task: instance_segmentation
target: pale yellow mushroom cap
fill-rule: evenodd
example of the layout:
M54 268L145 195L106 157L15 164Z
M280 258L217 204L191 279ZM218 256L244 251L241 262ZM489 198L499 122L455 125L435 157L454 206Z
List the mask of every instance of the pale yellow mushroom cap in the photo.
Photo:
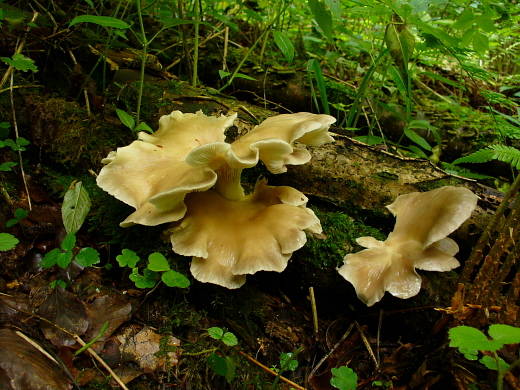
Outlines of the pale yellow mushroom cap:
M423 193L417 192L399 196L388 208L396 217L396 225L384 243L372 237L361 237L356 241L367 248L358 253L345 255L344 264L338 270L341 275L353 285L359 298L369 306L379 301L386 291L399 298L409 298L418 294L420 290L421 279L414 269L421 269L431 271L448 271L460 265L454 256L458 251L458 245L447 236L459 227L471 214L476 206L478 197L468 189L461 187L447 186Z
M305 231L321 233L321 226L318 219L311 210L305 207L307 199L302 193L290 187L275 187L267 186L264 181L260 181L252 194L239 201L228 200L212 190L201 193L192 193L185 198L188 210L182 222L170 231L173 250L180 254L194 257L191 266L191 272L197 280L216 284L229 288L237 288L245 283L245 275L264 270L282 272L286 267L288 261L294 251L302 247L306 241Z
M303 164L309 161L311 157L305 146L318 146L334 140L328 132L329 126L337 120L329 115L301 112L292 114L282 114L268 118L248 133L232 143L231 148L239 160L250 160L257 156L272 173L281 173L287 170L286 165L296 165ZM294 142L298 142L302 145L295 146Z
M216 173L208 167L202 166L194 167L184 161L189 152L193 149L208 143L222 142L225 138L224 131L232 124L237 115L214 117L205 115L200 111L195 114L185 114L175 111L162 117L159 122L159 130L153 134L140 133L137 141L113 151L102 161L105 165L101 170L97 179L98 186L117 198L135 208L137 210L122 222L120 226L128 226L133 224L154 225L180 220L184 215L186 210L184 198L187 193L195 191L205 191L212 187L217 179Z

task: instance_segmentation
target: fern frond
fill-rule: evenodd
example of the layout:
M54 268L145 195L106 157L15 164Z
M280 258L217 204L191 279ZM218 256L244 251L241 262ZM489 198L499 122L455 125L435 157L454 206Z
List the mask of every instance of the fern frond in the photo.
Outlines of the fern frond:
M461 163L481 163L488 162L494 159L495 153L493 150L486 148L485 149L481 149L466 156L459 158L452 162L453 166Z
M494 156L493 158L503 162L509 163L512 166L520 170L520 150L515 147L497 144L498 145L493 145L489 146L490 150L494 150Z
M510 125L507 121L503 120L499 120L497 124L497 127L502 137L514 139L520 139L520 126Z

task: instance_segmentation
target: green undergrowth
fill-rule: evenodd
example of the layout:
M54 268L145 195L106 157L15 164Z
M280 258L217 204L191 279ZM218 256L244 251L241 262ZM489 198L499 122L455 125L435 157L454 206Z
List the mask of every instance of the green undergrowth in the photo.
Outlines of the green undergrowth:
M387 237L379 230L354 219L343 212L333 211L322 211L313 207L313 210L321 222L324 238L310 237L303 251L305 258L316 267L321 269L328 268L335 268L343 263L343 259L346 254L360 250L361 248L355 241L356 238L364 236L372 236L379 240L383 240Z

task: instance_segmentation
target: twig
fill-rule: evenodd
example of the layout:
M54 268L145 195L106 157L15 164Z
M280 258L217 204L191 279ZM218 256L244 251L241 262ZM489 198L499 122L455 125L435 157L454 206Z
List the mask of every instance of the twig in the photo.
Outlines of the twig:
M244 356L247 359L254 364L258 366L268 373L274 376L279 378L282 381L288 384L294 388L298 390L306 390L305 388L295 383L276 372L272 370L268 367L264 365L251 356L241 351L238 351L240 355Z
M341 338L334 345L330 350L318 363L311 371L309 378L313 377L315 373L321 366L336 350L341 344L350 334L351 333L355 323L351 323L350 325Z
M24 37L20 43L16 46L14 55L15 54L20 54L25 44L28 32L30 31L30 25L35 22L39 14L38 12L34 12L30 23L28 23L26 28ZM0 89L2 88L12 74L14 67L10 65L3 76L1 81L0 82Z
M83 91L85 102L86 108L88 116L91 117L90 102L89 104L88 92L86 86L85 88L84 86ZM69 49L69 54L75 66L76 65L77 67L78 63L72 51L70 50Z
M10 89L9 91L11 107L12 116L15 133L17 144L20 137L18 128L14 103L13 85L14 83L14 72L11 72L10 79ZM23 166L23 161L21 151L19 146L17 151L19 159L20 169L21 174L27 196L27 199L29 210L32 210L32 206L31 201L29 190L25 174Z
M380 309L379 316L377 332L376 348L376 352L377 360L380 361L380 339L382 326L383 316L383 309Z
M363 342L365 345L369 354L373 360L377 370L379 367L379 362L376 357L369 342L368 341L363 331L363 330L357 321L354 321L355 325L359 332Z
M54 327L64 333L74 338L81 346L85 346L86 344L78 335L56 324L44 317L32 312L27 312L4 301L4 304L10 308L18 312L37 318L42 321ZM129 390L119 377L108 365L90 346L87 350L95 360L97 360L108 372L113 378L121 387L124 390ZM0 295L9 296L11 295L0 293Z
M318 318L317 309L314 291L314 289L311 285L309 288L310 299L312 312L313 322L314 333L315 339L318 339Z

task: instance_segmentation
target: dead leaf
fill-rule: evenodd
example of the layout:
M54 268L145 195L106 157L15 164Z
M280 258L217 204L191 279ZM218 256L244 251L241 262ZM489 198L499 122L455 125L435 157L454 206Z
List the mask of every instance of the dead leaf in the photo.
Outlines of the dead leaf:
M55 288L39 308L39 314L51 322L68 331L79 336L83 335L86 331L89 325L85 307L83 303L74 295L61 288ZM58 347L65 346L73 346L76 342L72 337L53 326L46 323L42 323L42 329L46 338Z
M108 322L108 327L104 333L92 347L98 354L102 348L105 341L121 324L129 320L131 316L132 305L124 296L115 294L111 295L106 295L96 298L91 304L86 307L90 325L85 335L85 340L90 340L99 334L102 327L105 322Z
M137 363L142 370L146 373L154 372L159 370L164 371L173 365L178 364L179 352L167 352L158 356L158 353L161 349L161 345L173 346L180 347L180 341L176 338L172 336L167 336L158 334L151 328L146 326L140 330L135 326L128 326L117 338L120 343L120 350L123 356ZM168 339L160 342L165 337Z
M0 349L2 352L0 355L0 388L3 390L66 390L71 389L71 384L66 375L56 362L47 357L34 346L21 337L14 331L10 329L5 328L0 330Z

